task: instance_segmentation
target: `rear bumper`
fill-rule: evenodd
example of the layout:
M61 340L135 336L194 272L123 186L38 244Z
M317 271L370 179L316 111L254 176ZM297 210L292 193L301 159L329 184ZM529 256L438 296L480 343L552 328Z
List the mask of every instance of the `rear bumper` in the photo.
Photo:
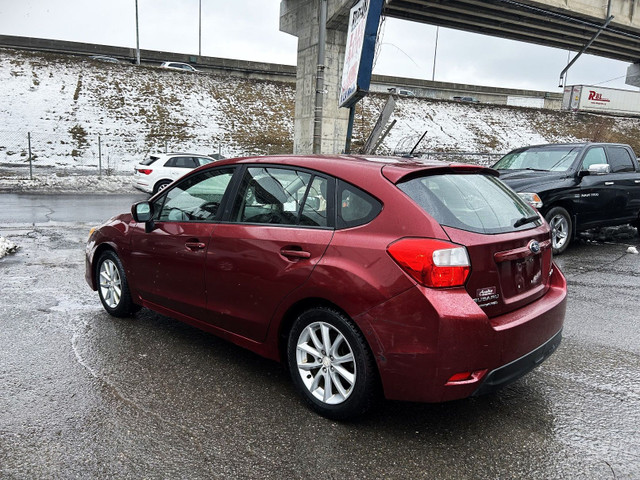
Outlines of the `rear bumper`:
M151 193L153 192L153 188L149 185L149 183L143 180L134 177L132 184L135 188L143 192L147 193Z
M560 331L541 346L516 360L513 361L508 364L493 370L486 375L482 384L471 396L476 396L490 393L517 380L527 374L554 353L560 344L562 337L562 331Z
M390 399L425 402L439 402L464 398L490 391L521 377L551 355L560 342L566 307L566 280L555 264L549 289L544 296L521 308L499 317L489 318L463 289L437 290L414 288L356 318L369 342L376 359L386 398ZM471 372L470 378L459 381L450 381L451 377L463 372Z

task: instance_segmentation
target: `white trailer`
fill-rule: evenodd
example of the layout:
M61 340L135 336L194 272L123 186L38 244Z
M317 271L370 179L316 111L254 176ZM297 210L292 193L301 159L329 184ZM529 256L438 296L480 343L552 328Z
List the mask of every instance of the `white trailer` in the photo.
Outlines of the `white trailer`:
M627 90L601 87L597 86L578 85L576 86L566 86L564 92L562 104L562 110L596 112L623 115L640 115L640 92Z

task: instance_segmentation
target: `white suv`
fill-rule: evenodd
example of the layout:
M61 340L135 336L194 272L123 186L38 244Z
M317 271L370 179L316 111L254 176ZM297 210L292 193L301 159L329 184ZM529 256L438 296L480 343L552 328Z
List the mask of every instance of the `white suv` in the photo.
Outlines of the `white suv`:
M165 62L161 64L161 68L165 68L175 70L185 71L188 72L197 73L200 71L195 68L189 64L180 62Z
M154 194L168 186L172 182L195 168L215 161L215 159L206 155L183 153L168 153L164 154L154 154L138 164L134 169L133 187L147 193Z

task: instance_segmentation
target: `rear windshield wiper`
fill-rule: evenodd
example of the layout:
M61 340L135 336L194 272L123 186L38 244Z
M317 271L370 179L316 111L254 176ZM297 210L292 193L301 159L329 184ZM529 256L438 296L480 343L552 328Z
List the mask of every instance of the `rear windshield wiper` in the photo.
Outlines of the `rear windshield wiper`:
M517 228L523 225L534 222L540 218L537 214L529 217L523 217L516 221L514 225L512 227Z

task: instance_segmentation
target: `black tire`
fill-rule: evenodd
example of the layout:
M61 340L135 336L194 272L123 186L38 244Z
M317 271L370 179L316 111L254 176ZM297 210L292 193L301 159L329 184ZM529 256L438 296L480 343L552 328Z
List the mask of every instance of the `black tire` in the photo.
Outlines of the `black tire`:
M295 321L289 334L287 348L287 361L294 385L311 408L320 414L330 419L343 420L355 418L367 412L375 402L378 396L378 376L373 356L364 337L355 324L339 311L324 307L316 307L303 312ZM304 351L297 346L304 345L317 353L310 353L308 348ZM323 331L327 332L328 342L323 339ZM311 332L315 333L316 341L312 339ZM350 353L353 360L348 361ZM325 348L328 343L329 351Z
M109 314L116 317L125 317L130 316L141 308L137 304L133 303L129 289L123 265L115 252L108 250L101 254L96 264L95 275L99 295L102 305Z
M162 190L172 183L171 180L159 180L155 185L153 190L153 194L155 194Z
M545 217L551 228L551 236L553 252L556 256L562 254L568 247L572 239L573 226L571 217L567 210L561 207L554 207L548 211Z

